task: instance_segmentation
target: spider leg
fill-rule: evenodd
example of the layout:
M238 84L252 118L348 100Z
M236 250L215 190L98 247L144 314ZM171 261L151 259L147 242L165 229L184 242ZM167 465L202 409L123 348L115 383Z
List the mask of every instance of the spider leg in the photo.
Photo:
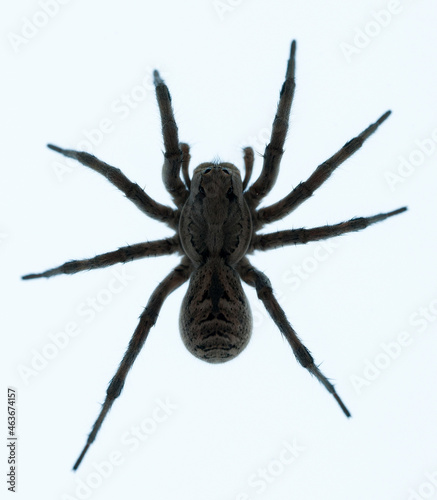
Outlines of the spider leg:
M143 346L150 330L154 326L163 303L170 293L171 293L188 280L191 270L191 264L187 258L184 258L178 266L172 270L157 287L152 294L146 307L140 317L139 323L130 341L125 354L115 374L109 384L101 411L96 420L88 437L86 444L74 465L72 470L77 470L84 456L95 439L106 416L113 404L116 398L121 394L127 375Z
M370 225L406 211L408 207L403 207L387 213L383 213L368 217L360 217L336 224L307 229L303 228L290 230L278 231L278 232L254 236L252 246L252 250L268 250L292 244L305 244L312 241L316 241L341 235L347 233L364 229Z
M190 150L188 144L184 143L181 143L180 146L182 153L182 172L185 183L187 188L190 189L191 184L191 180L189 176L189 165L191 157L190 153L189 152Z
M131 245L119 248L118 250L102 254L89 259L69 261L60 266L41 273L25 275L21 279L26 280L45 277L46 278L61 274L73 274L81 271L107 267L115 264L128 262L145 257L167 255L180 251L180 247L176 237Z
M164 162L162 175L164 184L166 188L171 195L176 205L180 208L185 202L189 194L189 192L180 178L180 172L183 161L183 152L180 147L178 136L178 128L176 124L171 103L171 96L167 86L160 76L158 71L154 69L154 82L161 120L163 138L165 151L164 154Z
M308 350L303 344L290 324L283 310L280 306L275 297L269 280L265 274L253 267L247 258L243 258L238 265L237 269L242 279L249 285L256 289L258 297L263 303L272 318L289 343L298 362L320 381L322 384L335 399L346 416L351 417L350 413L338 395L334 387L315 364L312 356Z
M173 228L177 228L176 211L170 207L160 204L147 195L138 185L132 182L122 173L120 169L113 167L98 159L89 153L72 150L64 149L48 143L47 147L67 157L72 158L78 161L82 164L103 175L110 182L123 192L127 198L131 201L143 212L150 217L162 222L166 223Z
M280 97L276 114L273 124L270 142L266 147L264 154L264 158L262 170L260 175L245 194L246 200L250 208L255 208L264 196L269 193L276 181L283 152L283 148L288 128L290 111L295 89L295 59L296 43L294 40L291 45L290 54L287 66L285 81L280 92Z
M256 213L257 221L256 222L257 228L262 227L264 224L276 221L287 215L308 198L328 179L334 170L357 151L363 144L391 114L391 111L386 111L376 122L372 124L357 136L349 141L336 153L330 158L318 166L308 179L297 186L284 198L276 203L261 209Z
M242 186L244 192L250 180L252 174L254 162L254 152L252 148L251 147L247 147L245 148L244 149L244 159L245 171L245 175Z

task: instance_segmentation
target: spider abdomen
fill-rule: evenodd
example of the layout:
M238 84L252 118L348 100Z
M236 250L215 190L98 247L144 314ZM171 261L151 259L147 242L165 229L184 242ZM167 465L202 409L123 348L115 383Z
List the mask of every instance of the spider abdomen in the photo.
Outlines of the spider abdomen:
M191 276L189 286L181 307L180 324L181 335L185 345L190 352L198 358L211 363L221 363L234 358L245 348L250 338L252 327L252 320L249 304L242 288L240 278L235 270L218 259L211 259L194 271Z

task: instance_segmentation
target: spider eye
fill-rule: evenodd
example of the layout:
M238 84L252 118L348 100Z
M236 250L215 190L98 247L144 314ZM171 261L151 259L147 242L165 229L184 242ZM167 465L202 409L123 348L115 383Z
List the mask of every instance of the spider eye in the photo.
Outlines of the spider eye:
M206 168L203 172L203 174L205 174L211 171L211 168L210 167Z
M228 190L226 194L226 196L228 199L232 199L234 197L232 185Z
M199 193L202 193L200 194L205 195L205 191L203 187L200 185L199 188Z

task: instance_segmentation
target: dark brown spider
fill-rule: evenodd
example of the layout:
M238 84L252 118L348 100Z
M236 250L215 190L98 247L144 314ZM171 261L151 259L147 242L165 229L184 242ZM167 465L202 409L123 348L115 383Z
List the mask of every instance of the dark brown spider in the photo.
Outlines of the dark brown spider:
M110 408L123 389L126 377L157 318L162 305L168 295L188 280L189 286L181 308L180 327L183 340L189 351L198 358L213 363L224 362L237 356L248 343L252 328L250 308L241 285L241 280L254 288L275 323L288 341L298 362L318 379L334 397L347 417L350 413L327 378L320 371L307 348L303 345L274 296L269 279L251 264L246 255L258 250L267 250L293 244L303 244L363 229L370 225L405 211L406 207L369 217L355 218L341 223L309 229L295 229L260 235L256 233L265 225L285 217L311 196L328 178L335 169L361 147L364 142L390 114L389 110L360 134L345 144L337 153L317 167L311 176L292 190L286 197L272 205L257 210L260 202L271 190L276 181L288 127L290 110L295 87L295 41L293 41L269 144L265 148L262 171L257 180L248 188L254 161L253 148L244 148L245 177L242 181L238 167L228 163L204 163L195 168L191 180L188 171L190 157L188 145L179 141L169 90L157 71L154 71L154 82L161 119L164 144L163 182L178 209L160 204L147 195L138 185L128 180L121 171L99 160L90 154L48 145L50 149L74 159L103 175L145 214L170 226L176 233L173 237L129 246L88 259L71 261L42 273L25 275L24 280L95 269L146 257L178 253L183 256L179 265L168 274L152 294L120 364L107 389L105 401L84 448L72 469L77 469L97 434Z

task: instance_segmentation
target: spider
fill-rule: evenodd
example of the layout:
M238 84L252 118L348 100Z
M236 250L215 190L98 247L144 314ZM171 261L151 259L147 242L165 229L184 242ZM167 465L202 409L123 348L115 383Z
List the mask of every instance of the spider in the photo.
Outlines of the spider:
M289 116L295 88L295 62L296 42L293 40L269 144L265 147L262 170L258 178L249 187L254 161L254 150L250 147L244 148L244 180L236 166L230 163L212 162L203 163L195 168L190 179L189 172L190 152L188 144L180 143L168 88L158 72L154 70L154 82L160 115L164 145L163 182L177 208L164 205L154 200L120 171L87 153L62 148L49 144L49 148L67 157L72 158L104 176L147 216L165 223L175 231L175 235L164 239L131 245L84 260L74 260L41 273L22 276L26 280L95 269L146 257L179 253L182 257L180 263L162 281L153 292L135 330L120 364L107 389L105 400L84 447L73 467L77 469L92 443L115 400L120 396L128 373L141 350L167 296L189 280L189 285L181 307L180 330L184 344L194 356L211 363L221 363L235 358L248 344L252 329L250 308L241 284L241 280L255 289L269 314L289 343L298 362L312 374L333 396L347 417L351 414L330 382L320 371L308 349L302 343L275 297L269 280L265 274L252 265L247 256L257 250L264 251L288 245L304 244L359 230L405 211L406 207L368 217L358 217L334 225L286 230L265 234L257 234L265 225L282 219L310 197L326 181L336 168L360 148L366 139L391 115L388 111L326 161L320 164L306 181L300 183L284 198L268 207L256 208L274 186L278 173L289 122Z

